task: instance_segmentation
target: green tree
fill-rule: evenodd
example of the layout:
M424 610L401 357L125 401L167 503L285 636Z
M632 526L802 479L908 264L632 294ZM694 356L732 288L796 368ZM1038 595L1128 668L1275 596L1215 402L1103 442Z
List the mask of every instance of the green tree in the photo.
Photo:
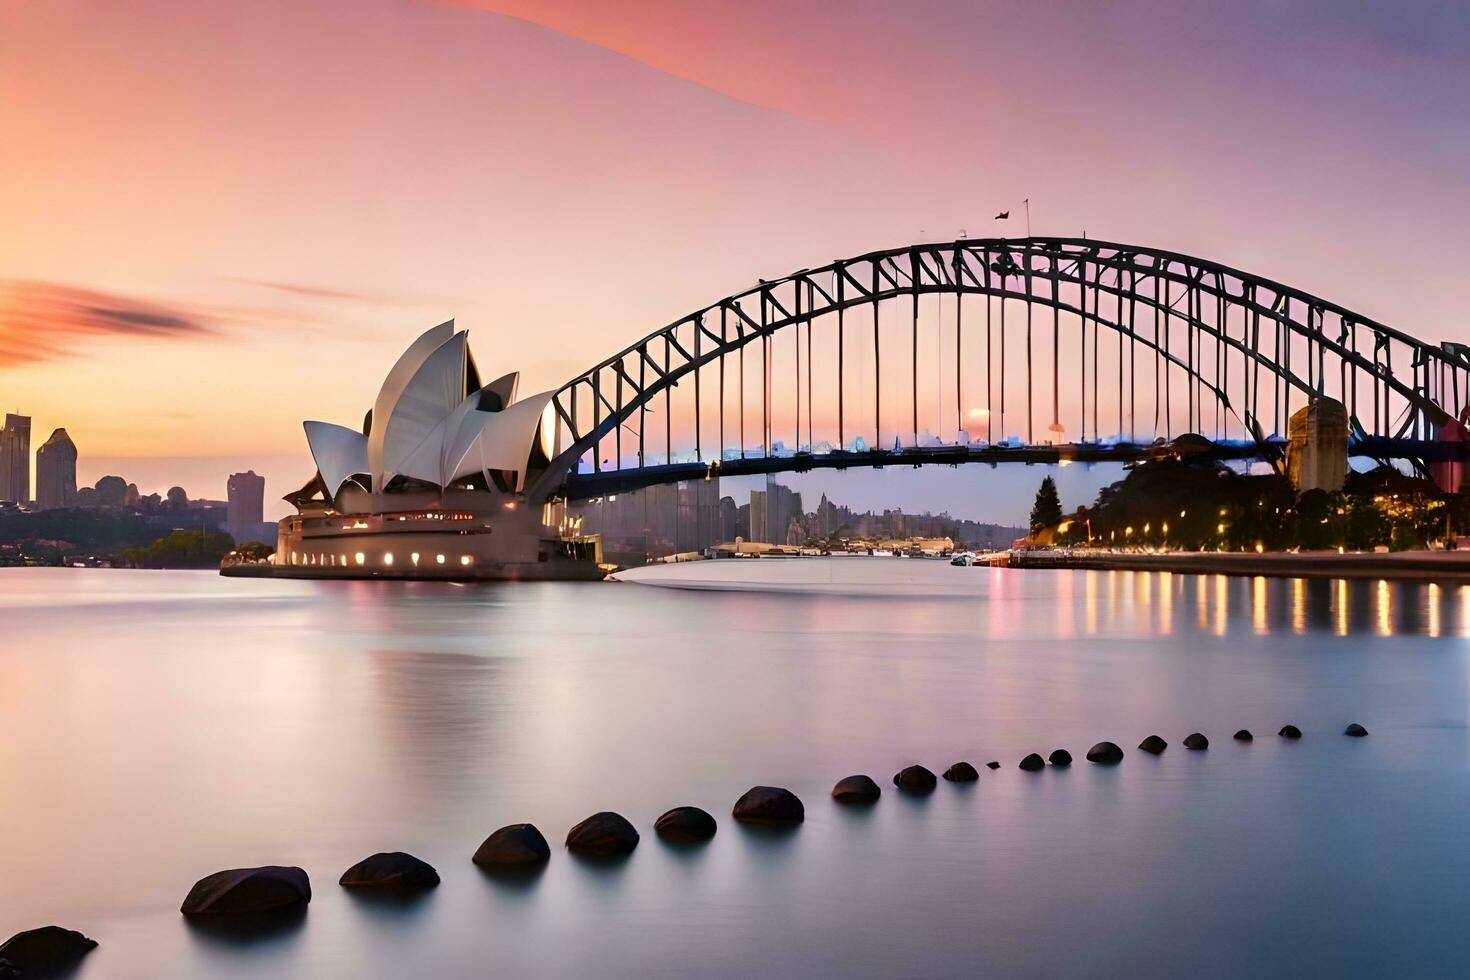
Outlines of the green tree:
M120 556L123 563L136 568L178 568L215 567L235 545L233 538L227 534L215 531L176 530L145 547L124 549Z
M1063 518L1062 507L1054 480L1051 476L1046 476L1039 487L1030 516L1029 530L1034 535L1045 528L1058 526Z

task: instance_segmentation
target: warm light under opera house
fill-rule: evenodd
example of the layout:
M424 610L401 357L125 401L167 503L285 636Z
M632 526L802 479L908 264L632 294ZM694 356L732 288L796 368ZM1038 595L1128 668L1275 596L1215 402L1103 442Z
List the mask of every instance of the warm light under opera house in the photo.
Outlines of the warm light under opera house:
M518 374L512 372L484 385L464 332L449 321L424 332L395 362L361 428L310 420L303 424L317 472L300 490L285 497L299 512L279 522L277 550L268 566L237 566L240 572L290 577L500 579L599 577L597 541L571 535L560 502L530 502L524 494L528 477L544 469L555 455L555 424L550 391L518 398Z

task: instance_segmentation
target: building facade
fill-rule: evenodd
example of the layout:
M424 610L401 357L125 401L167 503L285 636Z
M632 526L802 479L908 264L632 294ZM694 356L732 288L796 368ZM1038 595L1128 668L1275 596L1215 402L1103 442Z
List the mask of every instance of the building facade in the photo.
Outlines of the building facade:
M788 542L792 520L803 516L801 495L778 483L768 482L765 490L752 490L750 496L750 541L784 545Z
M227 480L227 513L226 530L237 542L256 537L259 525L263 523L265 479L251 471L233 474Z
M1348 472L1348 413L1342 403L1332 398L1317 397L1291 416L1288 423L1287 469L1290 480L1299 493L1318 488L1330 492L1342 489Z
M57 428L36 452L36 502L39 509L63 509L77 506L76 466L78 457L77 448L64 428Z
M24 504L30 501L30 465L31 421L30 417L7 413L3 427L0 431L0 500Z

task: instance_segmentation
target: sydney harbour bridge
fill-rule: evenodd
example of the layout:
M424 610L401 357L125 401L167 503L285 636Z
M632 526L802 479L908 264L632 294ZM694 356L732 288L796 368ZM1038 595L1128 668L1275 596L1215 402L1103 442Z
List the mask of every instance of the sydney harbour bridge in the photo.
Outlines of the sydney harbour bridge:
M1224 460L1279 456L1291 415L1317 397L1336 399L1349 413L1349 454L1415 466L1463 457L1461 415L1470 396L1470 346L1423 341L1310 293L1218 263L1164 250L1087 239L1033 237L922 244L874 252L766 281L704 307L635 342L562 386L550 401L556 429L555 458L527 487L529 497L581 499L679 480L843 467L1008 462L1133 461L1182 447Z

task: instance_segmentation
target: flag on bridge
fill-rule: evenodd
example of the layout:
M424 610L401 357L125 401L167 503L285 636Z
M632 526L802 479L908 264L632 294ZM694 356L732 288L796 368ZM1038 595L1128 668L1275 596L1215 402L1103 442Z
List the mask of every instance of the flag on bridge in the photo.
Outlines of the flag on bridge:
M998 213L993 220L1005 220L1009 218L1009 210Z

